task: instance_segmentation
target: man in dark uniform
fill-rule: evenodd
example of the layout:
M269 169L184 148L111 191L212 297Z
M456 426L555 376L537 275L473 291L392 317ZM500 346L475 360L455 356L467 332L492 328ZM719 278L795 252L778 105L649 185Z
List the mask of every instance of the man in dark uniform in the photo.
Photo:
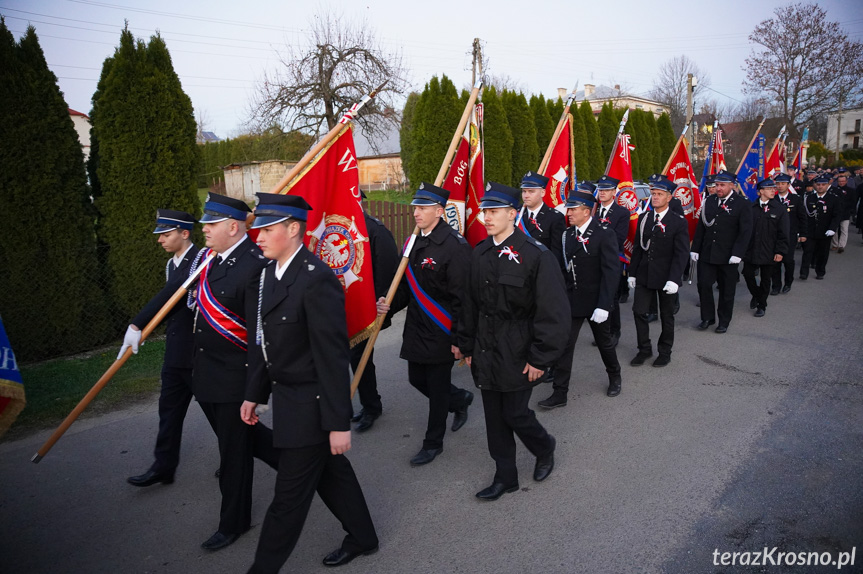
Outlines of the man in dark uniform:
M756 308L754 317L763 317L765 314L770 287L775 270L788 252L789 222L788 212L785 206L775 198L776 186L772 179L768 178L757 183L758 198L752 206L752 230L750 242L744 257L743 275L752 298L750 308ZM759 285L756 273L760 279Z
M146 473L126 479L130 484L143 487L157 483L172 484L179 460L183 423L192 395L193 314L182 301L167 314L165 352L161 374L161 387L159 401L159 426L154 453L154 462ZM166 284L132 320L128 327L118 358L130 347L137 353L142 330L186 280L192 263L199 250L192 242L190 235L195 221L192 215L182 211L158 209L155 230L158 242L166 252L174 255L165 265Z
M652 347L649 335L649 324L644 316L650 303L658 298L662 329L658 341L658 358L652 363L656 368L669 365L674 338L674 313L675 299L684 268L689 258L689 244L688 223L682 215L672 212L669 205L677 186L674 182L663 177L655 177L650 180L652 210L643 212L639 217L630 268L629 286L635 289L633 311L638 344L638 353L629 364L639 366L652 356Z
M457 346L457 329L461 316L471 251L468 242L442 219L449 194L445 189L423 182L413 198L414 216L420 234L411 237L407 247L409 260L408 267L390 307L385 304L384 297L378 300L378 314L395 313L407 307L400 357L408 361L409 383L429 399L429 411L427 429L422 447L410 462L414 467L430 463L442 452L448 412L455 412L452 430L457 431L466 422L468 408L474 398L472 392L455 387L451 382L451 373L454 361L463 357Z
M857 208L858 190L848 184L848 171L844 168L839 168L834 185L830 188L830 192L834 193L840 201L838 205L839 209L839 224L836 234L832 237L831 250L837 251L837 253L843 253L847 244L851 215L856 214Z
M266 257L276 261L264 270L257 286L256 312L250 320L249 370L241 412L242 421L257 427L256 406L273 396L273 443L279 450L279 461L274 498L265 517L251 573L276 574L291 554L302 531L315 491L340 522L347 533L340 547L325 557L323 563L328 566L344 565L360 555L375 552L378 547L378 538L361 488L351 465L344 455L351 447L350 424L351 410L348 344L344 289L330 268L303 246L307 216L311 208L302 197L259 192L253 229L260 229L258 241Z
M736 181L735 175L723 170L714 175L716 194L707 197L702 207L701 217L697 225L691 248L691 258L697 263L701 321L697 328L704 330L716 322L717 311L719 322L715 332L725 334L732 318L736 286L739 279L738 267L748 245L751 232L751 205L745 197L733 191ZM718 283L719 291L718 311L714 301L713 282Z
M518 218L523 225L526 234L539 241L552 252L562 270L562 264L561 238L566 226L565 218L562 213L548 206L544 201L548 178L529 171L523 178L521 184L522 199L524 204Z
M596 190L598 202L596 217L600 226L613 231L617 239L619 258L624 252L624 247L629 231L630 214L628 210L620 205L615 201L619 180L603 174L596 182ZM613 344L616 348L619 341L621 332L621 323L619 301L619 296L624 292L628 293L628 287L621 262L618 277L618 296L613 297L613 306L610 313L609 324Z
M591 214L595 205L595 197L590 193L578 190L571 193L566 202L567 215L570 225L563 235L563 248L566 265L565 277L571 312L571 328L564 354L555 367L552 396L539 404L548 408L565 404L569 386L575 345L582 325L587 319L609 377L608 397L618 396L621 390L621 371L607 320L617 291L620 268L618 241L612 230L603 228Z
M776 199L782 203L788 215L789 230L788 243L788 251L784 254L781 262L775 266L773 273L771 295L776 295L789 292L794 279L795 267L794 252L798 243L805 243L807 234L807 218L803 203L803 195L802 186L796 188L798 193L790 193L791 177L786 174L779 174L774 179L777 188ZM784 270L784 284L781 278Z
M197 283L193 373L193 392L211 424L218 439L221 460L219 482L222 499L219 528L201 547L214 551L229 545L250 528L254 462L253 457L259 458L274 469L278 466L279 455L272 442L272 431L261 423L251 426L245 425L238 414L244 398L247 372L247 320L256 314L256 296L260 274L267 263L259 247L247 238L245 221L250 210L244 202L225 196L211 194L207 199L201 220L207 247L218 255L201 274ZM203 261L210 250L202 250L198 257Z
M521 230L514 227L519 201L519 190L489 181L479 205L489 237L478 244L472 254L468 292L459 337L459 346L470 366L475 383L482 393L489 452L496 465L496 471L491 485L476 494L477 498L489 501L519 489L515 434L535 457L534 480L543 481L553 472L555 440L538 421L529 404L532 389L563 352L569 329L564 283L559 264L551 252L539 241L526 236Z
M364 211L364 215L369 239L373 276L376 298L385 297L389 289L399 264L399 252L391 232L376 218ZM362 410L351 419L356 425L353 429L360 433L367 431L373 426L374 422L382 413L381 398L377 390L376 369L374 363L374 350L372 350L357 387ZM367 340L363 341L351 348L351 368L355 372L366 348ZM387 329L391 324L391 319L385 316L381 329ZM366 194L361 192L363 200Z
M826 265L829 257L832 238L835 234L839 224L840 208L840 199L834 194L829 193L830 178L826 174L817 176L813 181L815 190L804 197L804 208L808 217L807 230L808 238L804 246L804 250L799 278L805 281L808 277L810 264L814 265L816 273L816 279L822 280L826 272Z
M804 195L811 192L814 192L814 179L818 176L818 172L814 169L805 169L805 178L803 181L803 186L802 190L797 190Z

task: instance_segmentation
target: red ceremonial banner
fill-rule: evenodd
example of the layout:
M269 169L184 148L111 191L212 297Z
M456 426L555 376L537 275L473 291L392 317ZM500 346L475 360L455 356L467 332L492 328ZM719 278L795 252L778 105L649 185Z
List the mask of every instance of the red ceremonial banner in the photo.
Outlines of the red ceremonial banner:
M445 208L445 217L449 225L461 233L473 247L488 236L482 221L479 206L479 200L484 188L484 160L483 155L482 104L477 104L472 112L442 187L450 192L449 200Z
M781 145L777 143L773 147L765 163L764 178L771 178L781 173L780 149Z
M689 157L687 149L687 142L686 138L681 138L680 144L676 147L676 151L669 164L668 168L664 174L667 178L675 182L678 186L673 195L681 202L688 225L690 240L693 238L701 208L701 199L695 179L695 175Z
M348 334L351 347L369 337L376 315L376 311L370 246L362 208L357 162L351 125L347 126L282 192L302 196L313 208L308 217L305 244L314 254L331 267L344 287Z
M557 140L554 144L549 160L542 175L549 179L544 200L547 205L565 214L564 206L568 192L574 189L575 178L574 141L571 115L567 114Z
M630 143L630 134L619 134L616 141L611 163L607 175L619 180L616 202L630 212L629 230L621 258L624 263L629 264L632 255L637 225L639 201L634 187L631 160L631 150L636 149Z
M724 157L724 151L722 135L722 130L718 129L714 132L714 142L709 173L709 175L714 175L722 170L727 170L727 169Z

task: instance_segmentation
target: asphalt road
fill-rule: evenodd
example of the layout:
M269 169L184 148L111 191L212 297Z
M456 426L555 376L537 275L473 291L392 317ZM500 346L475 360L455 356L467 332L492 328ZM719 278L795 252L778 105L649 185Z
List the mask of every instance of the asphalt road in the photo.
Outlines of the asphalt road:
M842 572L863 572L863 400L861 393L863 322L860 288L863 248L859 235L853 235L845 254L831 255L826 280L795 281L791 293L770 299L766 318L753 318L744 282L739 283L734 319L726 335L698 331L695 284L682 287L672 364L664 369L627 366L636 350L630 303L623 305L623 335L618 351L624 369L622 395L605 397L606 375L586 328L577 346L569 406L537 415L558 440L556 469L541 485L532 480L533 459L519 443L520 490L492 503L480 503L473 494L490 483L495 468L487 452L482 408L478 396L464 429L446 436L444 453L429 466L412 469L407 461L420 448L427 410L423 397L406 383L407 364L398 358L403 319L381 335L375 353L385 413L370 432L354 436L350 458L364 488L381 541L380 552L342 567L342 573L611 573L832 572L837 566L715 566L723 552L831 552L833 558L856 547L855 565L842 567ZM151 402L109 415L78 421L38 466L28 461L51 432L0 446L0 573L201 573L243 572L251 564L265 511L271 499L275 472L257 462L252 529L233 545L213 554L199 547L218 527L217 441L196 404L190 408L176 483L140 489L127 485L124 478L147 469L157 426L156 397ZM322 557L338 546L343 535L339 524L316 498L301 538L283 572L323 572ZM474 389L467 368L454 371L455 384ZM546 384L535 389L534 400L544 399L551 389Z

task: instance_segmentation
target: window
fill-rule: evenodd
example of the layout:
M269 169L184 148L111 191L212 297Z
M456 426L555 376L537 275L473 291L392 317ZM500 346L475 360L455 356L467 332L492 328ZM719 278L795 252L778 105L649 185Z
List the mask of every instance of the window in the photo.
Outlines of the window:
M859 149L859 142L860 138L859 136L855 136L853 139L853 149Z
M855 122L855 127L854 131L856 132L860 132L861 130L861 119L856 119Z

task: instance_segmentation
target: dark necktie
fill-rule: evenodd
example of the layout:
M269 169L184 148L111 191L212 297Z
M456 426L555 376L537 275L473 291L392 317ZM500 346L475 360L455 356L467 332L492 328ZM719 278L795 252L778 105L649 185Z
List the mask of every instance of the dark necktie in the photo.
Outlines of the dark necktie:
M606 211L607 213L607 208L603 207L602 207L600 211L600 219L603 220L605 219Z
M655 216L654 224L655 226L659 224L660 224L660 217L658 213L656 213Z

